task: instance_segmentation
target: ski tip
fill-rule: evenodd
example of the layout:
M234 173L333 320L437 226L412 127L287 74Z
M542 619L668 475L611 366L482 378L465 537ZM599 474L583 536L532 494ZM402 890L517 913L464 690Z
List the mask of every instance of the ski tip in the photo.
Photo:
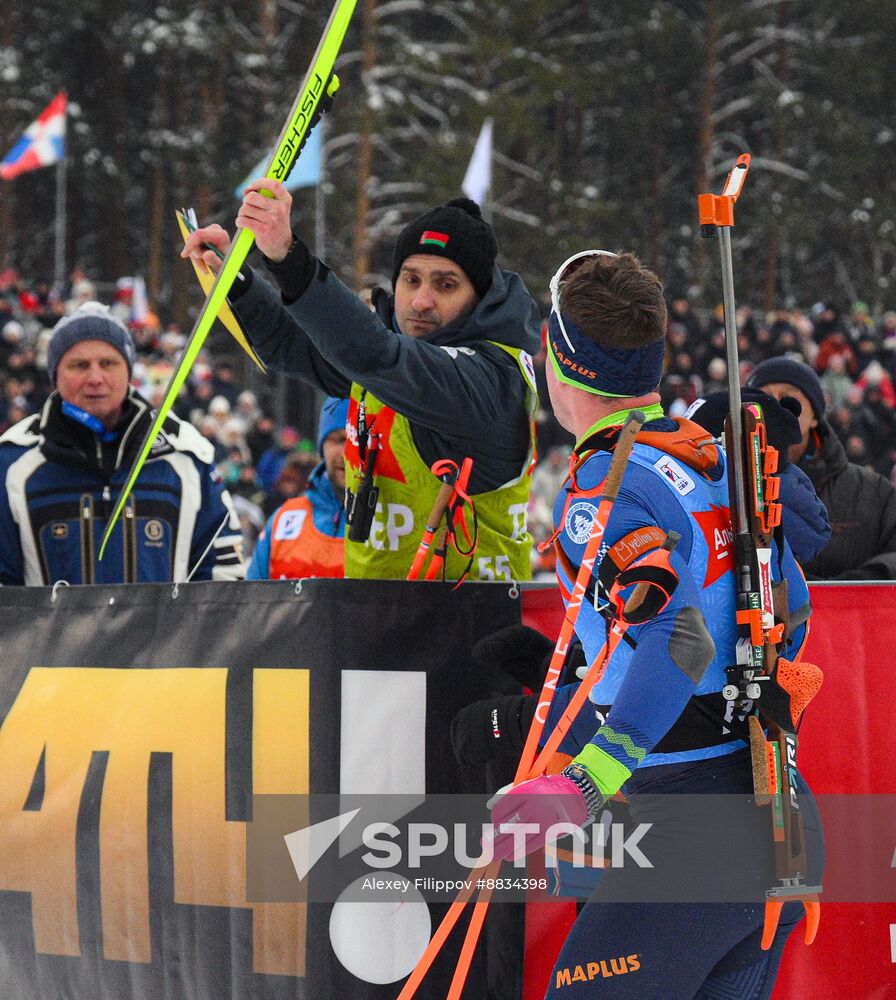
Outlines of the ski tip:
M104 554L112 529L114 528L115 520L111 520L107 527L102 538L97 558L100 563L103 559Z

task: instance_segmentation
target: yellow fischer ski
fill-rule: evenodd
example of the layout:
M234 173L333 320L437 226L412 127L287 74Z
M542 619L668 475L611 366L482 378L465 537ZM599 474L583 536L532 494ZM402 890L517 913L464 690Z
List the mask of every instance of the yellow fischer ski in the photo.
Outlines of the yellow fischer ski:
M356 5L357 0L336 0L316 51L263 176L285 182L311 129L340 85L333 69ZM204 342L255 240L254 234L248 229L239 229L235 238L198 316L177 367L170 380L164 396L108 523L99 550L100 559L137 478Z
M237 342L263 373L267 371L266 367L252 347L238 319L225 298L217 317ZM191 258L195 274L204 293L208 295L214 283L215 277L214 273L204 261ZM190 216L191 210L176 210L176 217L182 237L186 241L188 234L198 228Z

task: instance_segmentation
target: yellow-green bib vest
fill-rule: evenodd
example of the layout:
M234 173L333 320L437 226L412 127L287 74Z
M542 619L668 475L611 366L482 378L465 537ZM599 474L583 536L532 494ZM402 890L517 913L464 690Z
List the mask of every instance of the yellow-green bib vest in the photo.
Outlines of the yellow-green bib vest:
M347 487L355 493L363 480L356 441L352 440L351 428L356 426L358 406L363 394L367 427L382 435L374 470L374 484L380 491L370 534L365 544L345 539L345 574L347 578L406 579L441 484L420 456L414 443L408 420L353 383L348 421L350 428L345 457ZM478 542L467 578L475 580L528 580L531 576L531 538L527 526L534 439L533 428L529 450L518 477L490 491L473 496L478 526ZM527 386L526 399L530 428L537 400L536 389L522 351L499 345L516 360ZM469 562L450 545L445 560L445 579L458 580ZM472 534L473 512L467 508L466 518ZM459 540L462 547L468 546L461 532Z

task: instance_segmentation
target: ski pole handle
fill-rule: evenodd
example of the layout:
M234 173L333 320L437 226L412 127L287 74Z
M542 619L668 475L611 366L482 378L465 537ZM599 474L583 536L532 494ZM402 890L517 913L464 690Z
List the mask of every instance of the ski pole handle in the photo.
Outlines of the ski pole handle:
M425 580L432 581L437 579L442 569L445 559L447 553L449 529L447 524L444 524L441 529L437 538L431 561L425 576Z
M601 505L607 502L612 505L617 498L622 481L635 440L645 421L645 416L641 411L637 410L630 413L617 440L610 466L605 482L601 500ZM610 516L608 507L607 516Z
M426 527L415 557L407 577L408 581L418 579L436 531L454 492L455 484L455 478L443 482L438 492L432 508L426 522Z

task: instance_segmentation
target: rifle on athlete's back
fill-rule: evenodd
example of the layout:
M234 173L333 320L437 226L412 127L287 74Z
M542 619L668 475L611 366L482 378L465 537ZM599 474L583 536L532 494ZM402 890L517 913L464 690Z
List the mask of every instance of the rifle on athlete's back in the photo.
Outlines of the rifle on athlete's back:
M729 390L729 413L725 428L737 595L736 663L727 670L728 682L722 693L748 721L756 805L770 806L775 853L776 883L767 890L762 948L770 948L784 902L802 900L807 913L806 944L814 940L819 921L818 886L808 886L805 844L797 783L796 752L796 723L805 705L820 685L820 671L809 677L810 693L797 666L779 658L779 646L784 642L787 617L786 581L772 583L773 540L782 552L777 450L768 443L761 402L741 402L730 231L734 224L733 209L749 170L750 156L744 153L736 162L720 195L702 194L697 197L702 235L718 235L720 245Z

